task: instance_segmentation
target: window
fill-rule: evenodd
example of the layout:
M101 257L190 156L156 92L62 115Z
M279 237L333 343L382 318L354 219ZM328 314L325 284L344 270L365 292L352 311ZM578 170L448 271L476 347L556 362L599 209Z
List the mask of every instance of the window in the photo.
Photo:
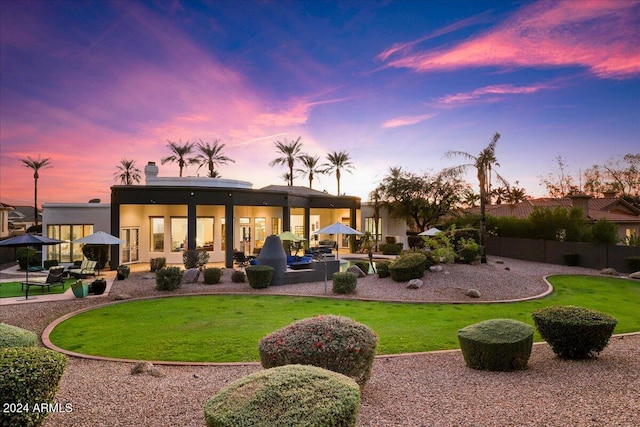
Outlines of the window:
M171 252L178 252L187 250L188 246L187 238L188 234L188 219L185 217L171 217Z
M57 245L52 245L47 248L47 258L61 262L67 262L80 261L84 259L82 251L82 244L77 244L71 243L75 240L84 237L93 233L93 225L78 225L56 224L47 226L47 237L68 241Z
M226 231L225 218L221 218L221 250L224 251L226 250Z
M255 248L260 248L263 246L266 236L266 218L255 218Z
M382 232L382 219L378 218L377 230L377 234L376 235L375 221L373 217L369 217L365 218L365 232L370 232L373 237L374 237L376 241L380 242L382 239L381 240Z
M165 248L164 242L165 238L165 222L163 217L155 218L151 217L150 220L151 237L150 248L150 252L164 252Z
M212 251L214 250L213 244L214 238L214 217L197 217L196 234L196 248L201 250Z
M271 234L273 235L277 235L281 233L282 231L282 218L272 218L271 225Z

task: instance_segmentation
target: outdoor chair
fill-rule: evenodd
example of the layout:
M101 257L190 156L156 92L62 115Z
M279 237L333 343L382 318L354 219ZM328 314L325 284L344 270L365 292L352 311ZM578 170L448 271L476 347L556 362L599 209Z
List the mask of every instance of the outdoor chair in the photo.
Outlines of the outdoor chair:
M253 256L247 256L242 252L238 251L234 251L233 257L234 261L238 267L245 267L251 264L251 261L255 259L255 257Z
M90 276L95 276L96 274L97 261L83 260L79 268L73 268L68 271L70 275L76 278L80 279L84 279Z
M43 277L31 278L27 281L21 282L21 290L24 290L24 286L39 286L43 291L45 286L49 292L51 286L62 286L64 290L65 281L64 280L64 266L58 267L52 267L49 269L47 277Z

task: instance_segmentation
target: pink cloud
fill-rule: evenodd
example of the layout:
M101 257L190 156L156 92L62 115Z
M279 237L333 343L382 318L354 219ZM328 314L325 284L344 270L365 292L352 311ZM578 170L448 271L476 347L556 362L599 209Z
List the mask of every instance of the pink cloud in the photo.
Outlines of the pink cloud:
M422 72L493 66L503 68L526 67L554 67L577 66L585 67L600 78L625 78L640 74L640 44L638 40L638 17L640 13L640 2L619 0L615 1L563 1L555 2L541 1L521 9L497 27L448 49L413 53L396 51L398 58L389 60L386 66L412 69L417 72Z
M506 95L525 95L552 88L553 86L545 84L539 84L527 86L517 86L510 84L502 84L498 85L492 85L476 89L470 92L463 92L438 98L435 103L439 106L449 106L469 103L475 101L490 97L495 100L495 96Z
M405 116L399 117L385 121L382 125L383 128L392 128L411 125L433 118L436 114L423 114L425 115L411 116Z

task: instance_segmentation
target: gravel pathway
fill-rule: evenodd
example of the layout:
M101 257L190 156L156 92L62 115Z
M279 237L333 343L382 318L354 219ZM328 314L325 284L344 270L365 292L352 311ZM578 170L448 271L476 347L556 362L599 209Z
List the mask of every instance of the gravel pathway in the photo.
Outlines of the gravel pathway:
M527 371L507 373L476 371L466 367L459 351L434 352L396 357L378 357L374 363L372 378L363 388L358 426L638 426L640 418L640 334L614 337L598 359L585 361L566 361L557 359L546 344L535 344ZM56 398L57 403L72 405L72 412L52 413L45 423L45 427L110 426L205 426L202 407L205 401L229 383L261 368L257 365L231 366L161 366L162 377L130 374L131 364L70 358ZM463 293L470 288L479 289L483 301L530 297L544 292L548 288L542 276L562 273L599 274L594 270L505 259L503 265L490 258L488 264L475 266L451 265L443 272L425 274L425 286L417 290L408 290L388 279L380 280L371 275L358 281L358 298L415 301L470 301ZM168 294L155 291L151 273L139 271L124 281L114 283L109 296L74 300L0 306L0 321L22 327L41 333L52 320L73 310L106 302L123 293L136 297ZM246 284L232 284L226 270L221 284L213 286L198 284L183 285L181 293L222 292L280 293L307 295L324 295L324 282L284 286L255 291Z

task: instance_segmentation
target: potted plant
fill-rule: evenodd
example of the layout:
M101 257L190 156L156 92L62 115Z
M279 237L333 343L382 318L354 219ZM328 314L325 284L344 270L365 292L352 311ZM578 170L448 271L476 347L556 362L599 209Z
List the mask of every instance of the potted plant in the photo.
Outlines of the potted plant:
M101 295L105 292L107 284L105 279L103 278L99 278L92 282L90 286L90 293L92 293L95 295Z
M130 272L130 267L126 265L121 265L117 267L117 278L118 280L122 280L126 279L129 276Z
M71 284L72 291L77 298L83 298L87 296L88 295L89 285L88 283L83 283L82 279L77 281Z

